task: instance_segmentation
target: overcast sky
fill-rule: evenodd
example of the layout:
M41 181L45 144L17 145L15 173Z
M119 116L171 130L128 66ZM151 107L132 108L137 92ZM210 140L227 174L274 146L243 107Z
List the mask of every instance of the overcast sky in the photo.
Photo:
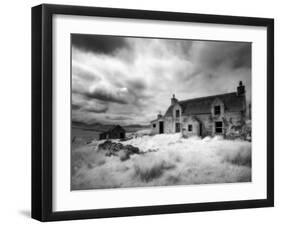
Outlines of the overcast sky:
M246 86L247 101L250 102L251 86L251 44L249 43L184 40L137 38L133 38L110 36L72 34L72 120L90 124L95 122L124 125L133 124L148 124L151 120L155 119L158 112L164 113L170 104L170 99L173 93L180 100L218 94L235 91L240 79Z

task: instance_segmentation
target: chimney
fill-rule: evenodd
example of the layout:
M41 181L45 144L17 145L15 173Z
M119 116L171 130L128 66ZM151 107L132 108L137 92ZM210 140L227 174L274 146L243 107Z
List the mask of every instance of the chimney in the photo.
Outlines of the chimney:
M174 93L171 99L171 105L173 105L177 103L179 101L175 98L175 94Z
M240 96L245 95L245 87L242 82L241 80L239 83L239 86L237 88L237 95Z
M159 119L163 116L162 115L160 110L157 116L157 119Z

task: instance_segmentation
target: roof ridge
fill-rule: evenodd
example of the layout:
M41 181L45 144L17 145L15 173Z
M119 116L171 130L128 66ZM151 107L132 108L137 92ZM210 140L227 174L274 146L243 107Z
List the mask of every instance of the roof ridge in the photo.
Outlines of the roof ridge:
M229 92L231 93L227 93L214 95L207 96L194 98L182 100L180 101L178 101L178 103L190 101L193 101L207 98L211 98L227 95L232 94L236 94L236 92Z

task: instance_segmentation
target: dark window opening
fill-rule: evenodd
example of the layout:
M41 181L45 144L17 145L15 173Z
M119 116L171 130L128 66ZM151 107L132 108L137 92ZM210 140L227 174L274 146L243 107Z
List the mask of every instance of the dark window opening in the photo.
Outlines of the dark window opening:
M153 128L156 128L156 124L153 124Z
M215 122L215 132L218 133L222 133L223 131L223 125L221 121L217 121L219 122Z
M220 115L221 111L221 107L220 106L216 106L215 105L214 110L215 115Z
M188 125L188 131L191 132L192 132L192 125Z
M176 110L176 118L179 118L180 116L180 110Z
M180 123L176 123L175 126L175 128L176 132L180 132Z

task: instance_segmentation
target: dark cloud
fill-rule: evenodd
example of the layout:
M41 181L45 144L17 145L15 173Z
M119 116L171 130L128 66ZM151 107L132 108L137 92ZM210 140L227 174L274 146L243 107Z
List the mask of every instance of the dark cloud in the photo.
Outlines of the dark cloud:
M150 100L154 97L148 91L148 84L142 79L137 79L133 80L127 81L126 86L131 97L133 97L134 103L134 104L138 109L139 111L143 110L146 105L150 104Z
M72 103L72 110L77 110L81 108L81 106L77 104Z
M79 103L73 103L73 100L72 103L72 110L75 111L83 112L94 113L104 113L108 111L108 104L106 103L102 103L91 101L85 101L85 100ZM76 95L75 93L74 95Z
M137 91L138 91L138 92L146 89L147 87L147 85L143 79L134 79L136 80L131 80L127 82L128 87L132 90Z
M72 34L71 37L72 45L85 51L89 51L97 53L110 54L111 54L118 49L129 47L128 43L126 42L126 38L122 37L113 36L99 35L78 34L77 34Z
M199 68L203 69L211 70L215 70L220 67L236 68L245 67L251 67L251 43L247 43L225 42L207 42L201 41L195 44L200 47L193 50L197 59L195 59L197 63Z
M190 56L190 50L192 46L193 42L192 40L182 40L168 39L170 40L163 39L163 41L167 46L168 51L169 51L174 54L179 55L181 57L185 58L189 58Z
M250 43L249 44L245 44L241 46L241 48L237 51L236 56L233 60L233 69L240 68L244 67L251 68L251 64L252 56L251 51L252 47Z
M101 100L106 102L110 102L122 104L126 104L129 102L126 100L126 96L124 95L120 92L112 92L112 91L100 88L98 88L91 92L85 92L84 95L86 98L90 99L94 98L93 99Z
M107 112L108 108L108 106L104 105L99 107L95 106L88 106L84 108L83 107L83 111L95 113L103 113Z
M147 86L144 80L138 79L133 80L127 81L126 86L130 94L130 95L134 97L134 101L138 102L139 99L144 98L147 96L144 93L147 88Z

